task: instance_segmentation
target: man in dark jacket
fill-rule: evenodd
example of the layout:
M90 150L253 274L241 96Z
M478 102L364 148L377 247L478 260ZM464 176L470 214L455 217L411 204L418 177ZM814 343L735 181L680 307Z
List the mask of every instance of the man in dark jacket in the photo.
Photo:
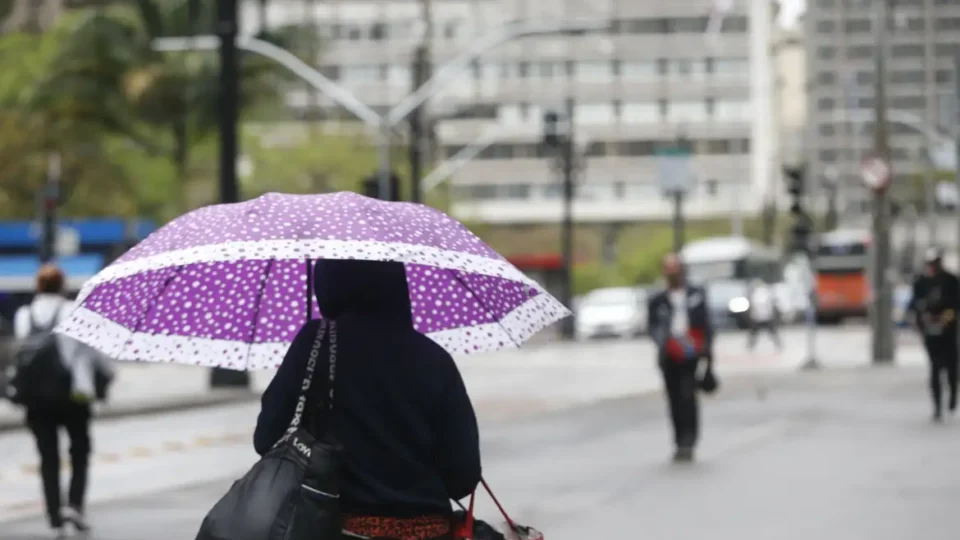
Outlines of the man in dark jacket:
M649 332L657 347L659 364L664 380L676 446L675 461L692 461L699 434L699 415L697 397L699 367L702 359L706 361L706 376L712 379L712 346L714 334L708 311L705 290L700 287L686 285L680 258L672 252L664 258L663 269L667 285L666 289L653 297L648 304L648 322Z
M338 321L338 349L341 360L337 365L335 403L332 418L332 435L343 445L342 508L346 516L409 518L425 516L451 516L450 499L461 499L472 493L481 478L481 469L477 420L459 371L451 356L432 340L414 330L405 270L402 264L365 261L322 260L317 263L315 273L316 298L322 315ZM319 321L311 321L300 331L274 378L262 397L262 408L254 435L255 450L261 455L270 450L288 426L295 409L309 351ZM326 381L319 379L310 398L321 403L327 392ZM374 530L363 536L379 536Z
M956 413L958 402L958 334L957 313L960 308L960 282L957 277L944 269L942 263L942 251L936 247L927 251L925 274L916 279L913 286L913 294L909 306L909 311L914 314L916 323L923 336L930 363L930 389L932 393L934 408L933 419L939 422L942 418L942 376L946 377L949 390L949 411Z

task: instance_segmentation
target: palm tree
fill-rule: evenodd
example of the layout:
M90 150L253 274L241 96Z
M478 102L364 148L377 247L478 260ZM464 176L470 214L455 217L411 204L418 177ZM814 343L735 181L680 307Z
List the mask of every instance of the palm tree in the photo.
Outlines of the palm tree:
M75 116L99 125L110 132L122 136L151 154L165 156L174 163L179 197L177 211L187 211L186 188L189 177L191 147L217 131L218 67L216 54L198 52L162 53L153 50L151 45L156 38L215 33L216 0L137 0L131 4L86 11L72 26L63 41L54 67L36 93L37 103L45 107L60 106ZM244 58L241 84L241 105L247 107L277 99L282 80L277 69L260 58ZM260 36L283 45L283 40L275 36Z

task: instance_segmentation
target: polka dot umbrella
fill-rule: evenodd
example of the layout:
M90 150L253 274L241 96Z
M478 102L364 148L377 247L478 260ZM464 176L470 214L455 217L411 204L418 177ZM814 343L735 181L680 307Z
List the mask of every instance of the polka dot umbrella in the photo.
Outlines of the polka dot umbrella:
M75 311L56 329L119 360L170 362L248 370L276 367L302 324L308 309L308 261L324 258L402 261L406 268L415 327L454 354L470 354L518 346L536 332L570 314L566 308L457 221L432 208L417 204L384 202L348 192L319 195L268 194L246 202L205 207L189 213L164 226L92 278L81 290Z

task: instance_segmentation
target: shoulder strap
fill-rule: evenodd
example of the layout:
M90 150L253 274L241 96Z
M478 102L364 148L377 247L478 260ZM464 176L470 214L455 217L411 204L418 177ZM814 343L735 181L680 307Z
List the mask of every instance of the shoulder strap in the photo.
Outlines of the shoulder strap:
M313 383L319 357L325 337L329 334L328 379L329 383L328 398L328 410L332 410L333 404L336 363L337 342L336 321L322 319L308 357L304 377L301 386L295 411L287 430L285 434L278 443L285 441L303 424L303 419L308 410L308 400Z
M67 301L60 301L55 309L50 322L48 325L42 325L36 322L32 303L26 307L29 318L30 330L30 335L41 332L52 332L57 325L64 305Z

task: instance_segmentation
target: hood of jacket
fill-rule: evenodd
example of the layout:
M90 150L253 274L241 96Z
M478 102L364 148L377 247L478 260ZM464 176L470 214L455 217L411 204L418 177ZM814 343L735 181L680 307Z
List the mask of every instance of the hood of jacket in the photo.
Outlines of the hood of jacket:
M323 316L334 319L347 314L354 314L381 319L385 319L412 327L411 305L405 269L403 263L361 260L322 259L315 262L314 275L314 289L318 307Z

